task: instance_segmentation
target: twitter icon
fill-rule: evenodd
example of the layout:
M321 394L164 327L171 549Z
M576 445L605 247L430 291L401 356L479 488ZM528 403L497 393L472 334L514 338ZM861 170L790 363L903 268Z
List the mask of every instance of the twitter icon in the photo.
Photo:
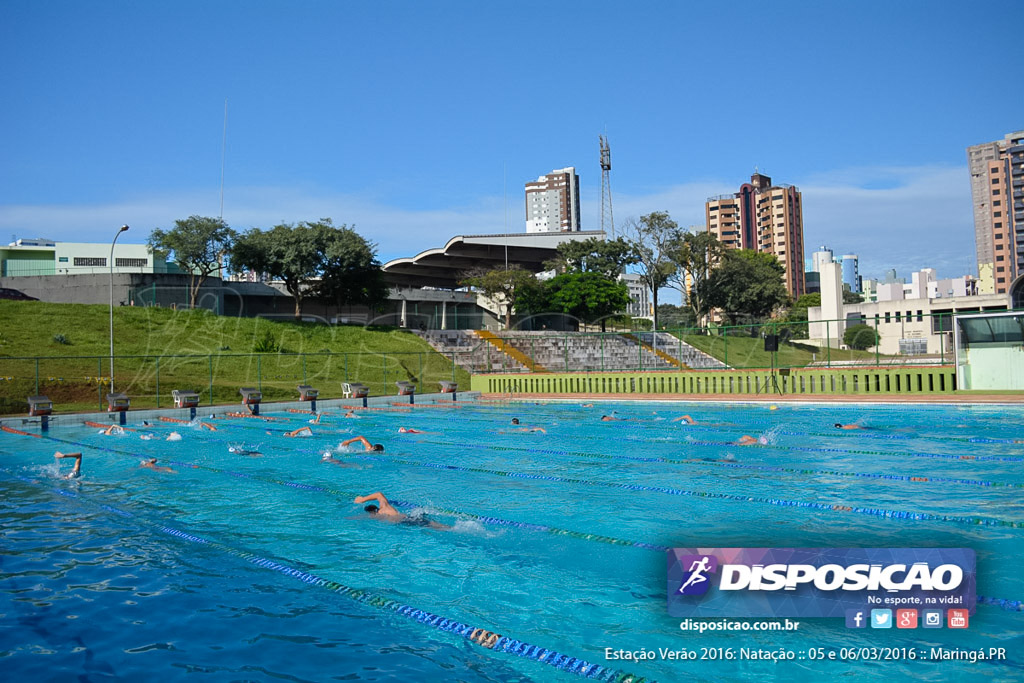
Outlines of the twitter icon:
M892 611L889 609L871 609L871 624L872 628L892 628Z

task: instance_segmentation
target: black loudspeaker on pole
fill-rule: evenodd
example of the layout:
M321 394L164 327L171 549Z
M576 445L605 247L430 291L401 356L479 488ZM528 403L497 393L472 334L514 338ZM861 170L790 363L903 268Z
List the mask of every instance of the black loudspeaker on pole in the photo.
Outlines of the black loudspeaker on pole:
M774 352L778 351L779 337L777 334L770 334L764 336L764 351L769 352Z

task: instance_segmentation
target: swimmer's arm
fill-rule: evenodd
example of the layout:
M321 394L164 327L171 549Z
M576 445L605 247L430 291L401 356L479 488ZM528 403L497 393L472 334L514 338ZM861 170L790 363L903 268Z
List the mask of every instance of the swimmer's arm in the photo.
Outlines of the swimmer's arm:
M63 453L59 452L55 452L55 459L73 458L75 461L72 471L68 476L68 478L75 478L79 476L81 467L82 457L82 452L70 453Z
M372 445L364 436L359 436L343 441L341 445L344 447L346 447L353 443L358 442L362 443L362 444L367 451L372 450Z
M390 504L385 496L380 492L375 492L365 496L358 496L353 500L357 504L361 504L369 501L373 501L377 502L381 512L390 513L398 513Z

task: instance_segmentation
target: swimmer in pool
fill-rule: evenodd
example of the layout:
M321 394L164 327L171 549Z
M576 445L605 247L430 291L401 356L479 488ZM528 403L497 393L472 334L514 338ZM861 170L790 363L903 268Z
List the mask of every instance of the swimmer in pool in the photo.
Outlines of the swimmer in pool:
M355 442L359 442L363 445L366 452L383 452L385 447L381 444L371 444L364 436L359 436L346 440L341 443L341 447L347 447Z
M70 453L64 453L57 451L53 456L58 460L68 458L73 458L75 461L72 471L63 477L66 479L75 479L81 477L82 452Z
M423 434L428 433L423 431L413 428L400 427L398 431L400 433Z
M534 432L545 433L546 435L546 430L544 428L535 426L528 426L515 429L508 430L504 430L500 433L523 432L531 433Z
M411 517L400 512L393 507L382 493L377 492L364 496L357 496L353 501L358 504L374 500L378 505L368 505L363 509L373 516L395 523L411 526L419 526L442 530L449 530L453 528L428 519L424 516Z
M307 426L303 426L290 432L285 433L285 437L310 436L314 435L311 428Z
M696 421L692 417L688 415L684 415L673 419L672 422L683 421L690 425L695 425Z
M126 432L121 426L115 425L110 425L110 426L98 432L105 435L122 435Z
M608 415L604 415L600 418L602 422L603 421L607 422L614 421L625 421L625 419L612 416Z
M342 417L347 418L358 418L360 417L351 410L350 410Z
M835 428L845 430L851 430L866 429L862 426L857 424L849 424L835 423L834 426Z
M747 435L743 435L734 443L737 445L755 445L760 444L764 445L767 441L766 439L762 440L763 437L759 438L755 438L751 436Z
M231 445L227 448L230 454L258 457L262 455L258 448L251 449L244 445Z
M171 473L175 472L172 468L156 465L157 459L155 458L150 458L141 461L139 467L141 468L145 468L160 472Z

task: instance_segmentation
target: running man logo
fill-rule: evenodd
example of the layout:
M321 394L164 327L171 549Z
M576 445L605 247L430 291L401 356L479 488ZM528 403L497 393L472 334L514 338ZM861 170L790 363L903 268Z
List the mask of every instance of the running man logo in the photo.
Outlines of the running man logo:
M678 558L682 566L689 567L677 592L683 595L704 595L712 584L707 575L717 572L718 560L714 555L689 555Z

